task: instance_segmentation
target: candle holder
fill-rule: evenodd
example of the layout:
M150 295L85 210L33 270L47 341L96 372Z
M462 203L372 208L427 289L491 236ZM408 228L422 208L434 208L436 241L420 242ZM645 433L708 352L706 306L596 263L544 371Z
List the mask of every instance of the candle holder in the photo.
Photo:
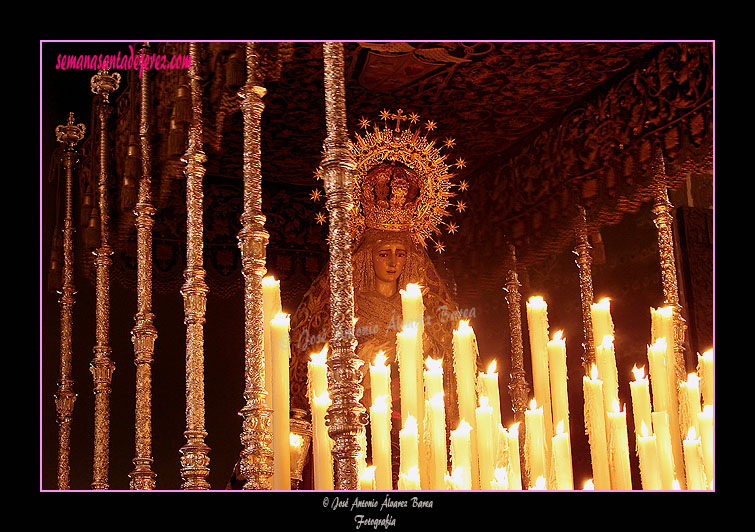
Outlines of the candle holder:
M94 251L96 272L96 324L94 356L90 364L90 370L93 376L95 396L93 478L91 485L93 489L108 489L110 422L110 396L112 375L115 369L115 365L110 357L112 350L109 344L110 304L110 271L113 251L109 243L109 226L108 157L109 153L107 125L112 109L109 99L110 93L118 89L121 77L117 72L110 74L104 68L91 78L91 91L100 97L98 108L100 142L99 151L99 178L98 182L99 200L98 205L100 232L100 246Z
M307 411L302 409L293 408L291 411L291 417L290 421L291 433L300 439L301 444L296 453L292 448L291 463L291 480L293 489L299 489L302 481L302 473L304 468L307 464L309 457L309 450L312 439L312 427L310 422L306 420Z
M587 373L590 367L595 361L595 350L591 310L591 306L594 300L591 270L592 258L590 252L592 248L589 242L588 236L586 210L580 205L576 221L576 228L575 232L576 244L573 253L577 256L576 261L579 271L579 279L583 320L583 367Z
M63 233L63 258L62 283L59 300L60 308L60 374L55 400L58 425L58 469L57 478L59 490L69 490L70 472L70 437L72 417L76 395L73 390L72 369L72 332L74 296L76 292L73 278L74 260L73 235L74 231L73 214L73 169L78 159L78 154L74 146L83 139L85 132L85 125L74 123L74 114L71 112L65 125L56 126L56 139L64 145L64 164L66 179L65 215Z

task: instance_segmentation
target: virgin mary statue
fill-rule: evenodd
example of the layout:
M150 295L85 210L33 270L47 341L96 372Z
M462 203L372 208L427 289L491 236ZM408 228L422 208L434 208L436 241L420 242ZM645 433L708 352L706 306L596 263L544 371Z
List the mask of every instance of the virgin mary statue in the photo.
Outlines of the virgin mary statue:
M421 286L424 306L423 359L442 360L447 426L457 426L458 411L453 365L452 332L456 325L449 318L459 311L445 283L440 277L427 251L427 243L438 235L448 210L453 177L445 160L446 156L425 136L408 128L377 127L349 144L354 163L354 207L351 212L353 284L356 322L354 332L358 342L356 353L363 362L363 405L368 409L371 403L369 368L381 350L392 370L393 416L400 416L398 373L396 359L396 334L402 328L402 307L401 292L410 282ZM314 281L291 319L291 407L309 411L307 395L307 365L313 353L319 353L328 341L330 320L328 266ZM396 115L383 114L383 119L400 117Z

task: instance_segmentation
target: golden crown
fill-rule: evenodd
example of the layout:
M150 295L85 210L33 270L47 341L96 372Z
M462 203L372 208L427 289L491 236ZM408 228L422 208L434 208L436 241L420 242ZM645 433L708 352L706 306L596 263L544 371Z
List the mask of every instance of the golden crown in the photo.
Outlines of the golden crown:
M416 242L424 247L431 241L437 252L442 252L445 245L437 238L444 224L448 233L453 234L457 228L455 223L443 221L449 214L449 208L453 206L460 212L466 208L463 200L451 205L454 185L462 192L469 186L464 181L454 184L450 165L446 163L447 155L441 152L442 148L451 149L454 145L453 139L446 139L440 149L418 129L410 127L420 122L417 114L406 115L400 108L396 113L384 111L379 115L384 125L374 124L373 128L362 135L356 134L349 144L349 150L355 164L353 176L354 188L354 207L351 211L351 222L354 241L358 243L365 229L378 229L392 231L409 231ZM359 126L366 131L371 125L369 120L362 118ZM438 126L429 120L424 126L428 133ZM453 163L458 169L466 166L462 158ZM317 217L318 223L324 223L326 217L321 212ZM322 196L314 190L311 198L317 200ZM395 127L387 125L389 120L395 120Z

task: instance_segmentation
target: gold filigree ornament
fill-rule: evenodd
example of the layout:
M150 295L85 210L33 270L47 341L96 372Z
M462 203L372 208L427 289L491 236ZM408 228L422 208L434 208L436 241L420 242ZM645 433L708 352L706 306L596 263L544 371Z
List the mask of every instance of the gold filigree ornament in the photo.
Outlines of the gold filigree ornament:
M349 151L354 163L353 177L354 195L354 206L350 214L353 243L357 245L366 229L376 229L392 231L408 231L416 242L426 249L428 240L439 254L446 248L439 238L445 225L449 234L453 234L459 229L455 223L444 220L452 214L448 210L455 205L460 213L466 205L460 200L453 206L450 200L455 197L454 187L463 192L470 188L467 182L455 183L451 167L462 168L467 164L461 157L452 165L445 162L449 155L441 149L452 149L456 142L447 137L440 148L417 127L411 128L420 121L417 114L405 115L402 109L395 112L382 111L379 118L384 124L375 123L370 131L370 120L360 118L359 126L367 131L363 134L355 134L349 145ZM428 133L438 126L434 121L427 121L424 126ZM318 213L318 224L323 222L322 213ZM318 170L314 174L318 179L322 173ZM395 126L387 124L389 120L395 121Z

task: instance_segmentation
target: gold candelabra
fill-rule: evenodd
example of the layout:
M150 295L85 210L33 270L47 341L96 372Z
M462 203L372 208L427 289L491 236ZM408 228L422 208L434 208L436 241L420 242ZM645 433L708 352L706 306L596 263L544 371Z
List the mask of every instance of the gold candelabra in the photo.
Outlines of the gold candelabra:
M255 43L246 43L247 81L240 93L244 124L244 209L241 217L242 227L239 237L239 244L242 260L242 273L244 277L245 339L245 404L239 415L243 417L241 440L243 447L240 458L240 474L245 479L244 489L271 489L271 480L273 475L272 422L272 411L266 399L265 375L268 370L265 366L262 279L266 272L266 247L269 236L264 228L265 218L262 211L260 140L260 121L264 106L262 99L267 91L257 78L257 56Z
M121 76L116 72L109 74L107 70L100 70L91 80L91 91L99 96L98 112L100 132L98 198L99 202L100 246L94 253L96 270L96 343L90 368L94 382L95 406L94 460L92 489L108 489L109 464L110 404L111 381L115 366L110 358L111 350L109 343L110 268L112 263L112 249L109 243L108 144L108 134L107 123L112 110L108 96L119 87Z
M154 489L156 474L151 470L152 456L151 392L153 355L157 332L153 323L152 302L152 229L156 210L152 204L151 183L151 153L149 113L150 103L150 73L146 69L141 75L140 106L140 125L139 130L142 172L139 183L137 203L135 207L135 220L137 231L137 312L135 316L135 326L131 331L134 347L136 372L135 443L136 455L133 461L135 467L130 476L130 489L143 490ZM143 56L151 54L150 45L146 42L142 49Z
M64 145L63 159L66 177L65 215L63 233L63 258L62 283L59 300L60 308L60 374L55 400L58 423L58 462L57 485L59 490L68 490L70 485L70 445L71 423L76 395L73 390L72 367L72 344L73 310L75 288L73 270L74 256L73 235L74 231L73 216L73 169L78 160L78 154L74 146L84 138L85 128L84 124L74 124L74 113L69 113L67 124L56 126L56 139Z
M202 142L202 99L199 69L199 45L193 41L190 45L191 65L189 72L191 96L192 114L188 148L184 157L187 186L186 196L187 212L187 266L184 273L185 282L181 290L184 300L186 332L186 429L184 433L187 442L181 447L181 473L183 489L209 489L209 449L204 440L207 434L205 429L204 364L204 327L207 296L209 289L205 281L205 271L203 267L203 178L205 171L203 164L206 160Z

